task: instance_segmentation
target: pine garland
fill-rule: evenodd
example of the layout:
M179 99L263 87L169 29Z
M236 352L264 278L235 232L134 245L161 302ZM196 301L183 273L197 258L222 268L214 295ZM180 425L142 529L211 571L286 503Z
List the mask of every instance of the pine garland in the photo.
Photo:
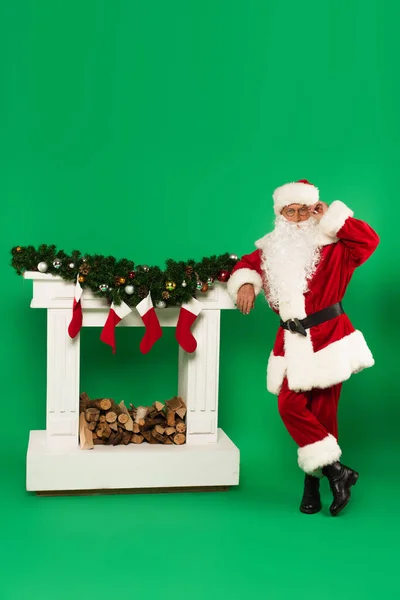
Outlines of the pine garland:
M219 256L204 257L199 263L191 259L186 261L167 260L165 271L156 266L135 265L133 261L124 258L119 260L111 256L81 254L77 249L68 254L62 250L57 250L55 245L46 245L42 244L37 249L32 246L23 247L19 246L12 248L12 266L20 276L26 271L38 271L38 263L47 263L46 273L59 276L66 281L75 282L78 276L83 289L90 289L96 296L107 299L109 303L119 304L123 301L130 306L135 306L150 292L154 304L167 307L181 304L188 301L199 292L206 292L213 284L214 280L227 281L238 257L227 253Z

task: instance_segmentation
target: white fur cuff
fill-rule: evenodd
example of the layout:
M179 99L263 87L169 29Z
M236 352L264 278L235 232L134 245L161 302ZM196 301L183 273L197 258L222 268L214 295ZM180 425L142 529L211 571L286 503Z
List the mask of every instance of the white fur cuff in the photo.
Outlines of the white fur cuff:
M298 448L298 463L300 468L306 473L310 474L323 467L339 460L342 453L335 437L329 434L329 435L320 441Z
M267 371L267 389L271 394L278 395L282 386L283 381L286 374L286 360L284 356L275 356L272 351L268 360Z
M351 209L346 206L343 202L336 200L329 206L328 210L321 219L319 225L322 232L330 237L335 238L337 233L343 226L348 217L353 217L354 213Z
M232 299L236 304L237 295L238 291L242 285L249 283L253 284L255 293L257 296L261 290L262 286L262 279L260 275L255 270L248 268L241 268L234 272L231 276L227 283L227 291Z

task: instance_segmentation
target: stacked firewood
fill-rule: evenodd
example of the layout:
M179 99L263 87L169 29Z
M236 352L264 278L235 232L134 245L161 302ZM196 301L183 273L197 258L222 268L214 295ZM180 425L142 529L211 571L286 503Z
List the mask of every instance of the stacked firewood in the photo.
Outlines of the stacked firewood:
M118 404L109 398L102 398L91 400L84 391L80 396L80 449L90 449L97 445L139 444L143 443L156 444L183 445L186 440L186 428L185 417L187 409L184 401L177 396L166 402L156 402L150 407L142 406L136 407L131 404L128 410L123 401Z

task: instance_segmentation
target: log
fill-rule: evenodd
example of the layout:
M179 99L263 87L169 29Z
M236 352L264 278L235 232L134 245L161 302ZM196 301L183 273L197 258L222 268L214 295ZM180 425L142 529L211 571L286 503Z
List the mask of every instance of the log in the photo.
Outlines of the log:
M186 414L187 410L186 406L185 406L176 410L176 414L183 420Z
M86 392L82 392L80 395L80 412L85 412L88 407L89 409L90 403L90 399L87 393Z
M97 408L104 411L109 411L107 410L111 409L113 403L111 399L107 398L103 398L103 399L94 400L93 402Z
M137 423L133 423L133 428L132 430L134 434L136 434L140 433L140 425Z
M167 422L168 426L174 426L175 424L175 411L171 410L173 409L168 408L167 411Z
M88 425L88 429L93 432L96 428L97 427L97 423L96 421L92 421L87 424Z
M185 405L183 401L180 397L176 396L175 397L169 400L165 403L167 407L176 412L178 409Z
M164 443L165 439L165 437L156 430L156 428L155 427L152 431L152 435L154 439L161 443Z
M146 416L148 411L148 408L143 406L139 406L137 410L135 420L135 422L140 424L140 421L144 419L145 419Z
M176 423L176 431L179 433L184 433L186 430L186 424L182 421L180 421Z
M144 440L144 436L142 435L132 434L131 441L132 443L137 444L141 444Z
M102 439L105 428L105 424L100 424L95 431L96 431L97 438L98 437Z
M125 422L120 420L120 422L124 423L126 431L127 431L133 432L133 428L134 422L129 412L124 403L124 401L121 401L119 405L119 409L120 408L122 412L120 416L118 417L122 417L124 415L128 418Z
M79 420L80 440L80 448L83 450L92 449L94 446L92 432L88 428L84 412L81 412Z
M165 434L168 436L170 436L176 433L176 428L174 427L167 427L165 430Z
M118 420L120 424L126 424L129 420L130 416L124 413L122 413L118 416Z
M179 445L181 445L185 443L186 438L185 434L181 433L178 433L173 436L173 440L174 444Z
M98 438L96 437L93 441L94 445L104 445L105 443L105 442L102 438Z
M132 436L132 433L128 431L125 431L122 438L122 443L125 445L129 444L131 440Z
M156 418L152 419L148 418L148 420L147 418L142 426L144 430L147 430L152 429L157 425L163 425L161 424L165 423L165 419L160 418Z
M106 421L109 423L114 423L117 419L117 415L114 411L110 411L106 413Z
M122 432L118 432L118 433L112 435L114 436L112 442L112 443L114 446L120 444L123 438L123 434Z
M176 396L170 400L166 402L166 406L171 409L174 410L177 415L182 419L183 419L186 414L187 410L186 404L180 396Z
M111 429L115 432L118 432L118 423L115 421L114 423L110 423L109 425L110 429Z
M98 421L100 416L100 412L99 409L92 407L94 408L90 408L86 409L85 413L84 413L86 421L89 422L94 421Z
M102 423L106 422L106 416L104 415L100 415L99 420L100 423Z
M107 423L106 422L103 426L103 438L109 438L111 434L111 429L109 424Z
M165 431L165 428L158 424L154 427L154 430L161 435L164 435Z
M153 407L158 411L156 412L162 412L164 408L164 404L158 401L157 401L153 403Z
M142 438L143 436L146 440L146 441L150 443L151 439L152 439L152 435L151 430L147 430L142 432Z
M171 438L169 437L165 437L164 444L165 445L173 445L173 442Z

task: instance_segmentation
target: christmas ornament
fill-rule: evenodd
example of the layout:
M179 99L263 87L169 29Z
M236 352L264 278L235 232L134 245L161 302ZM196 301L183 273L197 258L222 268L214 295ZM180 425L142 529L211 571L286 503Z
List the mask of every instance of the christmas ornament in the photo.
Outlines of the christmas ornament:
M109 290L109 286L106 284L103 284L99 285L99 288L102 293L103 291L103 293L108 291Z
M75 267L75 263L71 262L72 263L68 263L70 264L68 265L70 269L74 269Z
M122 277L120 277L118 281L120 282L118 283L122 285L126 283L126 279Z
M85 281L85 277L82 275L80 275L78 279L79 282L82 283Z
M129 272L128 276L130 279L134 279L136 274L134 273L136 272L133 271Z
M62 261L58 259L55 259L53 262L53 267L57 269L59 269L62 265Z
M125 286L124 290L126 294L131 295L134 293L134 286L129 284Z
M187 284L185 280L183 280L183 282L181 284L182 287L187 287Z
M238 256L234 254L232 254L228 257L232 260L233 260L237 261L238 260Z
M149 272L149 266L147 265L139 265L137 268L138 271Z
M230 275L229 271L225 270L221 270L218 274L217 279L221 282L226 282L229 280L230 276Z
M16 252L21 252L22 250L23 249L19 246L16 247Z
M162 298L166 300L167 299L171 296L170 295L168 291L164 291L162 294Z
M156 307L160 309L164 309L166 307L166 303L163 301L159 301L156 303Z
M176 283L172 281L167 281L165 285L166 289L169 291L174 291L176 287Z
M207 283L204 283L201 288L201 292L205 293L206 292L208 291L209 287Z
M209 287L212 287L214 283L214 279L211 277L210 276L207 280L207 283Z
M86 261L84 263L80 265L79 270L79 272L83 275L88 275L90 270L90 268Z
M38 271L42 273L44 273L48 270L48 266L46 262L45 261L41 261L37 266Z

